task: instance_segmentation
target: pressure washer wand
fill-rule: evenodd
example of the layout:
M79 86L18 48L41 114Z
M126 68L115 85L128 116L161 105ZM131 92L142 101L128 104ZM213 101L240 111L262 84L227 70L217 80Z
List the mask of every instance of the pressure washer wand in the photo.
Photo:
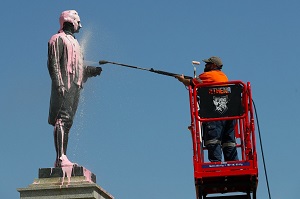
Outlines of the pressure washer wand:
M155 73L163 75L175 77L176 76L180 74L177 74L164 71L158 70L156 70L152 68L148 69L135 66L125 64L114 62L104 60L100 60L99 63L101 65L110 63L111 64L118 65L131 68L142 70L144 70ZM192 79L192 77L188 76L183 76L187 79Z

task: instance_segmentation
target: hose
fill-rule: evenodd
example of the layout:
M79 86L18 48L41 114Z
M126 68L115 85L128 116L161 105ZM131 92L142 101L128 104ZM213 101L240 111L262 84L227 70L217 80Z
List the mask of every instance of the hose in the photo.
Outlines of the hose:
M259 138L261 151L262 155L263 165L264 166L264 170L267 186L268 191L269 199L271 199L271 195L269 185L268 179L266 166L265 161L263 149L261 136L260 131L258 116L255 104L253 98L252 101L254 108L255 112L256 120L258 131Z

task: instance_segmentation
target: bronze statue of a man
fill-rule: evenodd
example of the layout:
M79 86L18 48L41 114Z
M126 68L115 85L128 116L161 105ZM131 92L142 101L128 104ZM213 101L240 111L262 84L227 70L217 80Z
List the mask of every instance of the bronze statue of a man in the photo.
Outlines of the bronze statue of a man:
M90 77L100 75L102 70L101 67L97 67L85 66L83 63L83 55L79 44L73 33L78 33L81 26L79 14L74 10L68 10L62 12L59 19L60 27L58 33L52 36L48 43L48 69L52 82L50 103L48 123L54 126L54 140L56 155L55 167L60 167L72 164L68 159L66 155L69 132L72 126L74 117L77 109L81 90L82 90L84 82Z

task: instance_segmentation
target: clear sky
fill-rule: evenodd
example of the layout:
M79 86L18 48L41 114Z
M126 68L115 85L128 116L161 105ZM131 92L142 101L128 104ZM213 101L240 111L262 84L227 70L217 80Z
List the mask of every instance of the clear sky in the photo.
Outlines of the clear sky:
M53 141L53 127L47 123L51 82L47 68L47 42L59 29L58 19L61 12L70 9L78 10L83 27L77 37L84 47L86 60L90 63L106 60L189 75L193 74L192 60L200 60L214 55L222 57L225 72L231 80L240 80L252 83L253 97L257 108L272 199L294 199L299 197L299 130L297 126L300 122L299 90L300 54L299 44L300 26L299 0L258 0L248 1L228 0L224 1L216 0L205 1L201 0L181 1L177 0L142 1L138 0L116 1L87 0L83 1L35 1L31 0L21 1L12 0L1 2L1 42L0 51L2 63L0 75L1 90L0 107L0 126L1 138L0 151L1 165L0 192L1 198L18 199L19 195L16 188L27 187L38 176L38 168L52 167L55 159L55 153ZM85 167L97 175L97 183L117 198L130 199L195 198L191 137L187 127L190 123L188 93L184 86L174 78L143 71L105 64L101 76L89 80L85 86L76 118L70 136L70 141L67 154L70 160ZM259 182L257 198L266 199L268 195L260 151L259 152ZM204 63L197 68L197 73L203 72Z

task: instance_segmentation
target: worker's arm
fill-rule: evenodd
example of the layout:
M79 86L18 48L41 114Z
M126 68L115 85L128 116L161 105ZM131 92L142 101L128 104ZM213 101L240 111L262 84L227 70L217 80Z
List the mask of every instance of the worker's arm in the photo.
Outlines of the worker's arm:
M191 85L191 81L193 80L189 79L186 79L183 74L181 75L176 75L175 78L179 80L181 82L186 86L187 86Z
M176 75L175 78L176 78L186 86L187 86L191 85L192 87L196 84L203 83L201 79L198 77L197 77L193 79L188 79L183 76L185 75Z

